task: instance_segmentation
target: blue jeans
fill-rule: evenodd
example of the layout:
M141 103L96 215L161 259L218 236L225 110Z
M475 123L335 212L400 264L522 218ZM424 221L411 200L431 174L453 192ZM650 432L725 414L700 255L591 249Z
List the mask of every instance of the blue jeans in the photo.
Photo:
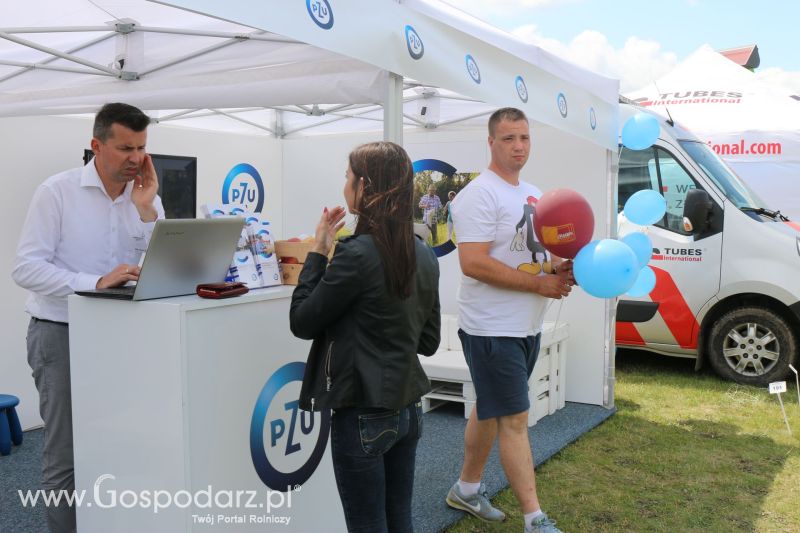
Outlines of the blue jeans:
M390 410L378 408L354 408L336 409L332 417L331 430L332 459L337 485L349 532L412 532L411 507L416 449L422 431L421 404L418 400L399 410Z

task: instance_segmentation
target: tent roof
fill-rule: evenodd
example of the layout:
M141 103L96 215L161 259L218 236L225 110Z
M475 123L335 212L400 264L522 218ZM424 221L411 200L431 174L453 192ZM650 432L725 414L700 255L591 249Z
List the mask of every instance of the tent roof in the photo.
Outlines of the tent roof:
M771 85L759 79L755 74L724 57L705 44L670 72L649 86L627 94L628 98L665 116L667 108L676 122L682 123L695 133L710 134L725 132L758 131L776 132L785 131L795 132L800 121L800 107L785 88Z
M284 134L314 131L324 133L380 129L388 69L360 56L301 40L289 24L279 25L280 32L254 28L249 21L238 23L145 0L30 0L21 5L11 0L0 0L3 17L0 29L0 116L90 113L107 101L125 101L140 107L160 121L219 129L224 116L225 130ZM581 69L482 22L438 0L374 0L369 9L402 9L414 14L418 24L429 23L442 33L447 27L460 38L476 39L556 80L578 95L571 102L612 110L616 104L618 82ZM508 102L486 96L487 82L473 94L426 79L405 75L405 124L410 127L431 127L464 121L482 126L489 111ZM433 120L419 114L420 101L432 104L439 114ZM286 11L284 3L265 0L256 7L263 10ZM538 115L538 110L528 113L534 118L568 130L566 123ZM555 97L547 94L547 106L554 107ZM490 61L483 61L482 71L494 68ZM336 7L343 12L349 3L337 2ZM529 89L535 95L538 88L532 79Z

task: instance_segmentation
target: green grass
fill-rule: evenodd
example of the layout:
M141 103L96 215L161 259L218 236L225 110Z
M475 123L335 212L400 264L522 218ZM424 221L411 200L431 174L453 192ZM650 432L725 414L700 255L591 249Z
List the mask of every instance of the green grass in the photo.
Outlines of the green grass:
M743 386L721 380L709 372L694 373L692 360L676 359L636 351L621 352L617 359L616 414L537 468L538 492L542 506L564 532L800 532L800 414L793 375L783 399L793 435L788 434L777 398L765 389ZM510 515L504 524L488 525L468 517L447 530L452 533L522 531L522 518L512 492L507 488L492 501Z
M428 243L432 246L437 246L443 244L447 239L447 226L446 222L441 222L437 224L437 238L435 242L432 242L432 239L428 238Z

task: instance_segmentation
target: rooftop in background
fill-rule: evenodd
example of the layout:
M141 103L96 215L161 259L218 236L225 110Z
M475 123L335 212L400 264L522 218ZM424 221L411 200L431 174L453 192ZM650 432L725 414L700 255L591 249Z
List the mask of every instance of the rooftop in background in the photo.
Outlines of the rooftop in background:
M720 54L734 62L748 69L752 70L756 68L760 65L760 59L757 44L744 46L719 51Z

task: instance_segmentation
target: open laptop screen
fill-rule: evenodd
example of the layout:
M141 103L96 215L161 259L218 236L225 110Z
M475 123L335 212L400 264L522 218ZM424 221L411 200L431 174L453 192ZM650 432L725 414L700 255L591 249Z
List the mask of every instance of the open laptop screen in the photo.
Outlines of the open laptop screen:
M132 295L132 300L143 300L193 294L198 284L220 282L224 280L244 224L244 219L239 217L210 219L163 219L157 221L142 265L139 280ZM76 291L79 295L128 299L123 290L98 290L92 291Z

